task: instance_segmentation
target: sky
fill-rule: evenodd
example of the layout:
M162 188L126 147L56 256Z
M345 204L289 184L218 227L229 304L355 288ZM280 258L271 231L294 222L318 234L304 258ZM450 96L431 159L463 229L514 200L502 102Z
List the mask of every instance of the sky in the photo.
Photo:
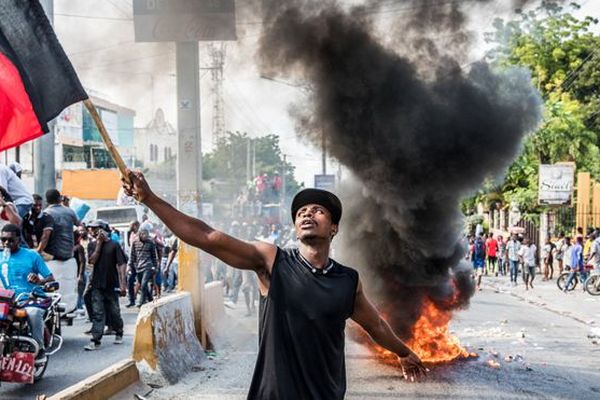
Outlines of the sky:
M175 47L174 43L135 43L132 16L132 0L54 0L54 22L57 35L84 85L91 93L136 111L135 127L144 127L150 122L157 108L161 108L169 122L176 127ZM224 72L223 95L226 130L246 132L253 137L271 134L279 135L282 151L296 168L296 178L308 186L313 184L313 175L321 173L321 150L295 136L294 122L289 113L289 107L296 101L305 97L307 93L292 82L267 80L260 76L255 60L261 25L258 17L251 15L247 0L236 0L236 25L238 40L225 43L226 53ZM205 69L213 64L208 52L209 43L203 41L200 45L201 89L202 148L203 153L211 150L213 145L212 136L214 96L210 70ZM505 17L509 15L511 1L500 0L471 12L469 25L478 42L471 55L473 60L480 58L485 50L482 33L489 30L495 16ZM600 0L582 0L582 10L574 12L576 16L592 15L600 17ZM328 173L338 173L338 164L333 160L327 160ZM345 0L349 3L358 3L358 0Z

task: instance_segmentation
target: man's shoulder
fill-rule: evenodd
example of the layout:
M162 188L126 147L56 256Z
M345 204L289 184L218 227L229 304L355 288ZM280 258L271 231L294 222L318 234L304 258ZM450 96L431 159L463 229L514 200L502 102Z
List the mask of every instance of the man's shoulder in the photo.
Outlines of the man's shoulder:
M43 210L38 218L44 222L52 221L54 220L53 216L44 210Z
M20 247L19 249L19 253L21 253L21 256L27 258L34 259L41 258L40 254L36 251L26 247Z
M359 275L358 270L352 267L349 267L338 262L334 260L332 260L335 264L338 271L344 274L346 274L354 278L358 278Z

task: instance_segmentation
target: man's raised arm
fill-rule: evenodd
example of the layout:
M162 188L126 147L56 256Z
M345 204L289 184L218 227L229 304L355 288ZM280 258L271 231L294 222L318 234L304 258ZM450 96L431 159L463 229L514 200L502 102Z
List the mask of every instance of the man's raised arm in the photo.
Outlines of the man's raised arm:
M252 270L259 272L269 272L275 259L277 249L272 244L256 242L249 243L232 237L220 231L214 229L204 222L180 212L168 203L157 196L152 192L142 173L137 171L129 171L129 177L132 184L123 183L125 191L150 208L178 238L191 245L207 252L233 267Z

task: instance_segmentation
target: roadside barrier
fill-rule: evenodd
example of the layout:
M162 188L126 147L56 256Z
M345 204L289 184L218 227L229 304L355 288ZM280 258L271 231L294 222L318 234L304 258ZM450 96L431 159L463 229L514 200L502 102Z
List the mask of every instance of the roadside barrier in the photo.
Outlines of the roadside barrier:
M48 400L92 400L107 399L123 390L138 381L139 377L135 362L131 359L126 359L111 366L100 372L89 377L84 380L61 391L49 397L42 397Z
M135 361L142 381L151 386L164 386L176 383L194 367L199 366L205 357L204 351L196 335L191 296L188 292L182 292L174 295L165 297L153 302L145 304L140 310L136 324L133 353L133 357Z

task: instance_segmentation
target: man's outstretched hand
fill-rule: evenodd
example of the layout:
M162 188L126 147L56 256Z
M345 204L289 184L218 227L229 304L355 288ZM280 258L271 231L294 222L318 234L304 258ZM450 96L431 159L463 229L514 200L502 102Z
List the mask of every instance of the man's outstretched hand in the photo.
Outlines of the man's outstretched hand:
M124 190L127 195L135 198L139 202L143 203L149 199L153 194L143 174L139 171L135 171L127 170L129 182L122 177L121 179Z
M419 357L415 353L411 352L408 356L404 357L398 357L404 378L413 382L418 379L424 377L429 370L423 364Z

